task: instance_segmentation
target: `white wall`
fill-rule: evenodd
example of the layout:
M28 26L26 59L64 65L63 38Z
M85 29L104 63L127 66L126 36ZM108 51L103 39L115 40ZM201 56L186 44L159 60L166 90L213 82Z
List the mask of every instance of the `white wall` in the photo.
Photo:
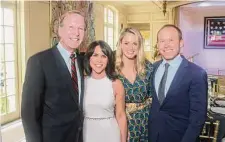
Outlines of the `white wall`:
M193 8L187 7L183 7L181 8L180 9L180 27L183 33L184 39L184 43L183 54L188 57L193 55L197 53L199 53L199 54L194 60L195 63L207 69L216 69L220 68L221 69L225 69L225 59L224 57L225 53L225 49L205 49L203 48L204 42L204 17L217 16L225 16L225 7L207 7L201 8L203 7Z
M49 3L45 2L37 1L25 1L25 20L26 40L26 56L27 58L32 55L45 49L50 48L50 14Z

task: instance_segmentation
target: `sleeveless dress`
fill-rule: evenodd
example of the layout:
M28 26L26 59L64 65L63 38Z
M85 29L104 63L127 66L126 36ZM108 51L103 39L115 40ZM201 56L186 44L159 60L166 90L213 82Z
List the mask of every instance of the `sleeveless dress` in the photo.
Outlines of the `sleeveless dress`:
M127 79L123 76L119 74L119 78L123 84L123 85L125 89L126 96L125 97L126 107L126 111L128 122L128 128L129 136L128 141L131 142L148 142L148 123L149 111L152 99L151 88L151 80L153 68L152 69L152 64L148 61L146 61L146 66L145 64L146 70L146 74L145 78L141 78L137 75L136 78L133 84Z
M84 123L83 134L84 142L120 142L120 130L116 119L114 114L115 102L115 97L113 92L112 81L106 77L105 77L101 79L95 79L90 77L86 77L85 80L84 104Z

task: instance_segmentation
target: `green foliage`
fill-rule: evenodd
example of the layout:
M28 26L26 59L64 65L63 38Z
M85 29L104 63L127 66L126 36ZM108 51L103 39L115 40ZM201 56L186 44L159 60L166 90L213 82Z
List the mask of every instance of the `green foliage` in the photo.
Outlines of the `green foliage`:
M1 98L0 99L0 114L4 114L8 112L9 108L9 106L7 104L7 98L5 97Z

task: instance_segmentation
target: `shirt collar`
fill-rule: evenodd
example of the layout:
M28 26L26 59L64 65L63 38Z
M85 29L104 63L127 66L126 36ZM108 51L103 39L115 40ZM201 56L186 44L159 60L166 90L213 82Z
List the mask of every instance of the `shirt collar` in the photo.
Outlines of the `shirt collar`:
M181 56L179 55L177 55L173 60L167 61L163 58L162 65L166 65L164 64L169 63L170 66L174 67L178 67L182 61L183 60Z
M71 53L64 48L60 42L59 42L57 46L57 47L59 51L62 55L64 59L66 59L70 58ZM76 51L75 53L74 51L75 57L77 57Z

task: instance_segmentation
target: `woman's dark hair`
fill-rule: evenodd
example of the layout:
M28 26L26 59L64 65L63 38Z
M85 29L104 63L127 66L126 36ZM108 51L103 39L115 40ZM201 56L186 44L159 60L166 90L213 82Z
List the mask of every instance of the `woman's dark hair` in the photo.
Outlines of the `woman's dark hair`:
M107 77L112 80L115 80L117 77L115 70L115 64L114 55L112 49L110 47L105 41L101 40L98 40L93 42L89 45L84 57L84 68L86 75L90 76L92 72L92 69L90 65L90 59L94 52L96 47L99 46L100 46L101 49L103 53L107 56L108 60L108 62L105 69Z

